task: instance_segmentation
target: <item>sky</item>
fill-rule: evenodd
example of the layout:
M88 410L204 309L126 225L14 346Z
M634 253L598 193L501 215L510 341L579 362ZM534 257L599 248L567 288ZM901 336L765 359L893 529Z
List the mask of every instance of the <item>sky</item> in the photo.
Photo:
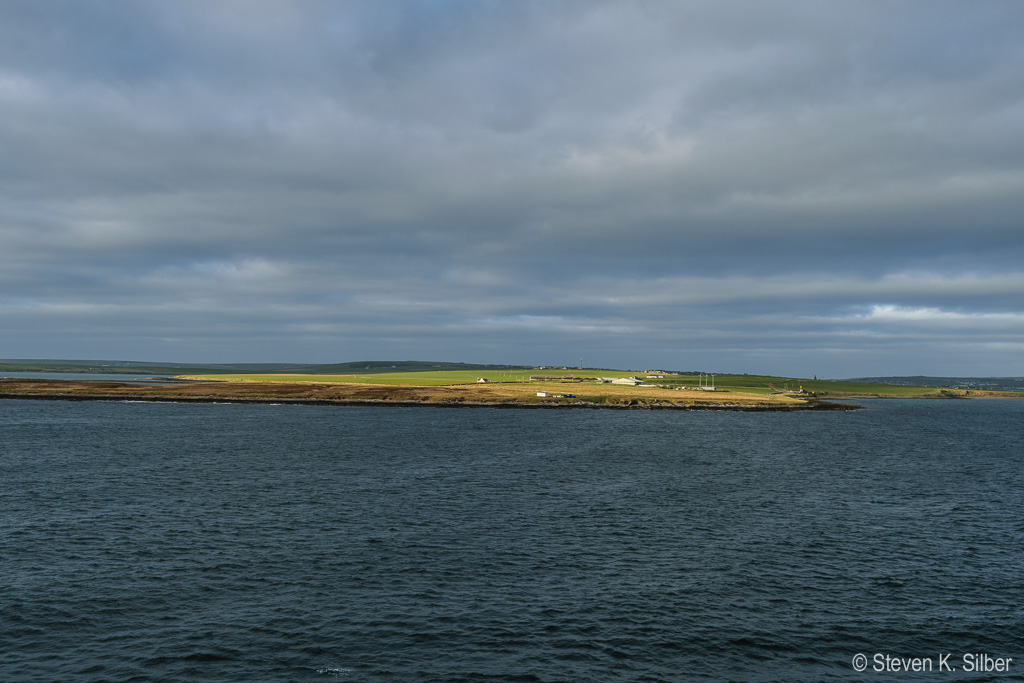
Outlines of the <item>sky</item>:
M0 4L0 358L112 359L179 362L331 362L405 359L783 374L803 378L902 375L1024 376L1024 4L1015 0L819 2L461 0L216 0L11 0Z

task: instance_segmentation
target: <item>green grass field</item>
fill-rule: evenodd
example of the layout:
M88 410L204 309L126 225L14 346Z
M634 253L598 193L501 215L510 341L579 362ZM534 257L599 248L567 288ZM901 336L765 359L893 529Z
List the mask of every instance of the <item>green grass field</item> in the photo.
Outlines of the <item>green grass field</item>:
M573 375L580 377L629 377L636 373L627 371L607 370L562 370L512 369L483 371L479 370L398 372L390 373L322 375L304 374L225 374L189 376L193 378L224 381L347 383L418 386L440 386L476 383L478 378L487 378L491 383L510 382L519 383L529 381L531 376L551 377Z
M492 383L517 383L528 382L531 376L555 377L571 375L583 378L645 376L634 371L608 370L516 369L486 371L476 370L402 372L361 374L226 374L190 376L195 379L252 382L288 382L409 386L439 386L475 384L478 378L485 377ZM916 387L751 375L716 375L713 379L718 390L761 395L799 391L812 392L820 396L834 396L937 397L951 394L932 387ZM696 375L667 375L663 378L645 380L648 384L676 387L697 387L701 381Z
M751 375L715 375L714 380L715 386L720 390L727 390L768 394L782 392L797 392L802 390L815 393L821 396L867 396L874 395L890 397L920 397L939 396L941 390L929 387L915 387L822 380ZM668 376L663 380L649 380L656 383L676 386L696 386L700 380L696 377L687 375Z

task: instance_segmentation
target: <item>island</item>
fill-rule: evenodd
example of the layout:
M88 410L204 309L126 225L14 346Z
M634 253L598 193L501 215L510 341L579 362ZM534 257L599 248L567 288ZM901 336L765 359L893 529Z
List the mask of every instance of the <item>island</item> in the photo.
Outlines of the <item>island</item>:
M268 403L313 405L467 407L558 409L786 411L811 410L851 410L859 406L835 400L855 398L969 398L983 396L1021 396L1012 392L908 386L747 375L717 375L676 373L657 370L634 371L502 366L475 366L470 369L403 369L368 365L337 373L257 372L214 372L133 379L47 379L28 377L7 377L0 379L0 398L23 399Z

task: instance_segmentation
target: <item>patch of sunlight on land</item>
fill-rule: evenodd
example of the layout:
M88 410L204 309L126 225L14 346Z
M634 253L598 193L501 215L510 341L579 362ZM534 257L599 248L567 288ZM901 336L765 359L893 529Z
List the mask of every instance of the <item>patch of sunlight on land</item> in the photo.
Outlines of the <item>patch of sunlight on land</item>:
M182 376L186 379L210 381L261 382L305 382L320 383L421 386L441 386L465 384L475 384L479 378L486 378L489 383L518 383L529 382L532 376L555 377L573 375L590 378L599 377L628 377L638 374L634 372L611 370L551 370L525 369L527 370L469 371L438 371L327 375L305 374L227 374Z
M579 369L549 369L474 370L322 375L318 374L240 374L188 375L185 379L226 382L263 382L381 385L414 387L472 385L480 378L486 378L489 382L478 386L520 384L536 386L538 382L530 377L543 377L545 381L571 377L583 378L582 382L567 381L559 384L563 393L581 393L587 387L601 386L591 380L601 377L639 377L653 388L661 387L671 389L692 390L713 380L710 376L664 374L660 377L649 378L643 373L635 371ZM709 397L728 392L763 397L791 394L803 395L814 394L821 397L868 396L893 397L936 397L950 395L950 391L927 387L917 387L752 375L714 375L713 382L718 391L705 393ZM572 391L571 386L579 386L580 392Z
M696 389L700 382L697 376L667 376L649 379L637 372L602 370L596 371L534 369L530 370L505 370L489 372L468 371L408 372L334 375L288 374L261 374L197 375L186 378L232 384L277 383L407 388L419 387L429 392L444 387L456 390L467 400L512 400L525 403L535 403L575 399L597 403L617 403L635 400L688 404L711 404L763 402L778 404L799 404L805 400L763 387L721 388L717 391L703 391ZM633 386L597 382L596 378L626 377L637 376L652 384ZM549 396L539 397L536 392L546 392ZM488 379L486 383L476 382L481 377Z

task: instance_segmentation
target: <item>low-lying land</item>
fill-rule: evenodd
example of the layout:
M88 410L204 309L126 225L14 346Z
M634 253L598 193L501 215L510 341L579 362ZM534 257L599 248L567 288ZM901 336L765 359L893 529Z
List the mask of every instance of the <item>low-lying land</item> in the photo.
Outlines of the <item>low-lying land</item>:
M582 385L547 381L525 383L453 385L416 385L286 381L209 381L143 385L104 381L0 379L0 398L62 399L67 400L134 400L200 402L251 402L356 405L480 406L538 408L702 409L769 410L844 409L849 406L825 403L810 397L783 395L770 396L732 392L680 391L655 387L639 387L604 384Z
M611 370L527 369L491 366L485 373L478 369L423 370L416 372L374 372L367 374L224 374L181 376L165 383L139 385L114 381L19 379L0 379L0 398L222 402L262 402L351 405L477 406L543 408L794 410L848 409L852 406L821 400L852 398L926 398L1021 397L1020 393L862 383L744 375L701 376L667 373L649 374ZM636 376L644 383L636 386L611 382Z
M551 391L562 393L608 395L609 388L615 396L634 397L650 395L671 400L672 395L661 390L682 392L688 400L724 401L729 397L753 397L776 400L794 399L805 400L828 398L929 398L1024 397L1021 392L989 391L923 386L911 386L831 380L804 379L754 375L697 375L666 373L648 374L631 371L599 369L507 369L488 373L477 371L398 372L370 374L242 374L184 375L182 380L271 383L359 384L373 386L448 386L471 385L474 391L487 387L528 387L520 391ZM602 384L600 379L638 377L645 384L636 387ZM713 383L714 391L704 391L699 388ZM487 384L477 384L477 379L487 379ZM545 389L550 383L558 386Z

